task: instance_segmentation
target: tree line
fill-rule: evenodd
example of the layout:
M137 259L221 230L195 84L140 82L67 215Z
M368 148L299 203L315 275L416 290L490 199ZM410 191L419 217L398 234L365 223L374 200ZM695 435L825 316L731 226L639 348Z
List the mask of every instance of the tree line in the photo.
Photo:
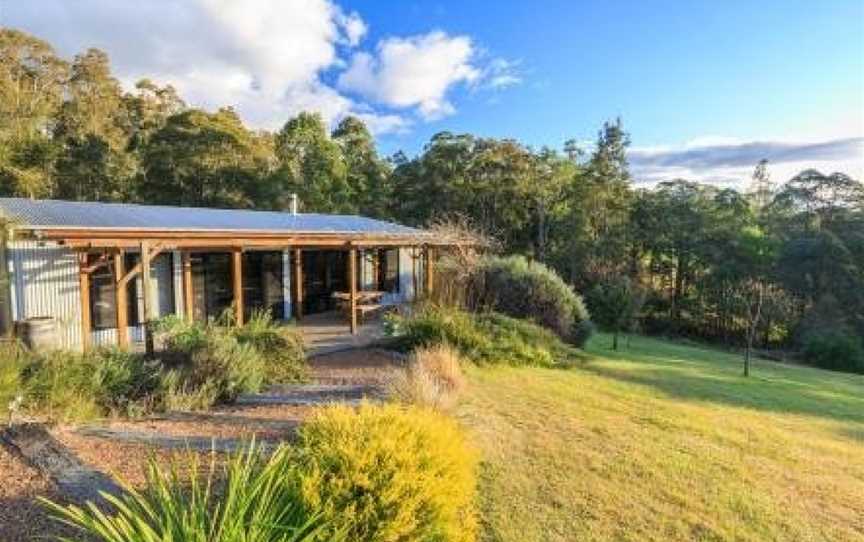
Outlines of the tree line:
M418 155L379 156L372 134L358 117L345 117L331 131L319 115L305 112L287 120L279 131L250 130L229 106L213 112L188 106L173 88L142 79L128 92L111 73L107 54L92 48L66 62L45 41L15 30L0 29L0 195L9 196L285 210L296 192L307 211L362 214L422 226L440 217L460 215L499 240L505 250L545 262L585 296L596 322L612 329L637 326L648 332L682 335L734 345L801 350L822 365L864 366L864 192L863 184L843 174L805 170L777 188L771 185L764 162L756 168L752 191L745 192L675 179L645 190L632 181L627 160L629 137L620 120L605 123L591 152L568 140L560 149L534 149L517 141L443 132L433 136Z

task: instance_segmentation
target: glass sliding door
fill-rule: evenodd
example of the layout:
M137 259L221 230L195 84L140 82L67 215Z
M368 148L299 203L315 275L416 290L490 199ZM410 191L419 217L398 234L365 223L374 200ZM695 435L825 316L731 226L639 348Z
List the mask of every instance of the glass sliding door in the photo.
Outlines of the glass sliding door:
M283 252L267 251L250 251L243 254L243 277L244 317L248 320L255 310L265 310L269 311L273 319L284 320L283 283Z
M195 320L206 320L220 317L225 310L230 309L233 301L233 294L231 278L231 256L227 253L193 253L191 257L193 290L193 312Z

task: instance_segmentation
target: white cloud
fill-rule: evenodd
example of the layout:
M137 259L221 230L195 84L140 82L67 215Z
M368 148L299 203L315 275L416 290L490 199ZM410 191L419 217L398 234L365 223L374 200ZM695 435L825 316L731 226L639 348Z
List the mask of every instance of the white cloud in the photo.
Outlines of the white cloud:
M495 90L502 89L522 83L522 78L518 72L519 62L507 60L502 58L498 58L491 61L484 69L483 79L486 87Z
M713 136L700 138L676 147L634 147L628 154L634 178L638 182L651 185L661 181L679 178L745 189L750 180L755 166L762 158L769 160L769 169L775 181L783 183L804 169L815 168L827 173L839 171L860 179L864 176L864 136L853 135L845 137L795 142L787 140L743 141L731 138Z
M367 25L357 13L347 13L329 0L175 0L124 2L109 0L43 0L34 3L18 2L3 6L2 24L20 28L45 39L57 47L60 53L69 58L89 47L98 47L109 53L114 73L130 89L139 78L146 77L158 82L172 84L191 105L211 109L231 105L254 127L277 128L291 116L303 110L316 110L332 123L347 114L361 113L374 131L402 130L409 124L392 113L378 113L351 99L324 82L322 75L345 65L341 56L358 45L367 32Z
M406 38L388 38L378 44L375 55L365 52L355 52L347 71L341 74L338 81L340 88L355 92L368 99L395 108L407 108L416 107L422 117L428 119L435 119L452 113L455 109L446 96L449 89L460 83L472 83L480 77L481 71L474 63L475 50L471 39L465 36L450 36L439 30L428 34Z
M172 0L119 2L115 0L42 0L4 4L0 24L17 27L49 41L67 58L92 46L108 51L115 75L130 89L140 77L174 85L190 105L211 109L231 105L251 126L274 129L280 126L291 116L303 110L317 110L331 123L348 114L360 115L374 132L405 131L413 123L407 118L415 113L427 121L455 112L447 93L458 84L476 85L482 80L493 90L519 83L514 64L501 60L480 63L475 45L468 36L450 36L440 31L414 36L385 38L368 53L360 48L369 28L357 12L346 12L332 0ZM338 79L338 90L326 82L347 68ZM376 103L374 109L365 100Z
M348 45L352 46L357 46L369 29L366 24L356 12L352 12L351 14L345 15L341 15L339 19L340 24L344 29Z

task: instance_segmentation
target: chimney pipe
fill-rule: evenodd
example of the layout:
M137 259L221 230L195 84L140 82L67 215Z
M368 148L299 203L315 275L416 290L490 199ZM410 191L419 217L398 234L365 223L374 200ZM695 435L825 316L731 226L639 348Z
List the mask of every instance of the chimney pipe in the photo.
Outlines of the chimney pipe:
M298 213L298 197L296 193L292 193L290 197L290 210L292 215L297 215Z

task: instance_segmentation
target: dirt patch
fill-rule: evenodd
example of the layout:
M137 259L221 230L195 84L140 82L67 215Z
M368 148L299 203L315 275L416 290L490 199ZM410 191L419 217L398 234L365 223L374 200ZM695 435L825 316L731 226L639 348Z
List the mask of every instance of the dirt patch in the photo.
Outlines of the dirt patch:
M53 483L35 468L29 466L21 459L0 445L0 475L2 479L0 486L0 540L7 541L35 540L44 537L63 535L72 536L72 531L51 520L44 507L35 498L44 497L55 501L61 499Z

